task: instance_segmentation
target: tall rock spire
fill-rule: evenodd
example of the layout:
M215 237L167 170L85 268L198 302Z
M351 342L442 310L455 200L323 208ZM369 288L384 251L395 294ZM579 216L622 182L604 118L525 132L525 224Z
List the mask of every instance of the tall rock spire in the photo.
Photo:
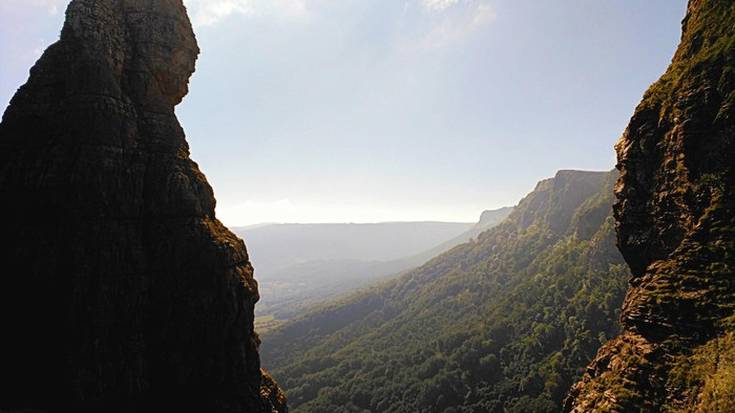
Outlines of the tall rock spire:
M0 408L29 408L47 411L89 411L122 412L196 410L210 412L287 412L284 395L260 368L257 336L253 330L254 307L259 295L245 245L216 219L213 191L192 159L174 108L187 93L199 49L182 0L73 0L68 8L60 40L49 48L33 68L28 82L17 91L0 125L0 212L6 219L3 229L1 305L0 375L6 384L0 388Z
M623 333L601 349L582 381L574 387L565 410L574 412L609 411L735 411L735 3L730 0L690 0L683 26L682 41L668 70L647 92L617 146L621 175L616 188L617 203L615 207L619 247L631 268L633 277L622 311Z

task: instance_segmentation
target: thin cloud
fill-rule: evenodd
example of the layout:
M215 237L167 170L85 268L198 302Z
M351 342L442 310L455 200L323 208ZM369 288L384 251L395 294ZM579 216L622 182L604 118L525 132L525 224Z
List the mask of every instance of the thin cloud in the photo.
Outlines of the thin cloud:
M56 15L66 7L70 1L68 0L34 0L30 2L31 4L44 9L51 15Z
M461 1L459 0L423 0L423 4L427 9L436 11L440 11L445 10L455 5Z
M56 15L61 11L69 4L70 0L2 0L0 3L0 11L5 12L16 12L20 11L35 12L38 10L43 10L52 15Z
M497 16L496 10L489 2L483 1L439 0L422 0L426 3L430 3L429 9L435 12L439 12L431 28L420 43L426 48L433 49L445 47L462 40L493 22Z
M32 56L33 59L37 59L41 57L44 52L45 51L48 44L45 40L45 39L42 38L38 40L38 44L37 47L33 48L31 52Z
M194 25L202 27L215 25L228 18L235 15L250 17L266 16L284 18L300 18L307 15L307 9L305 0L184 0L189 11Z

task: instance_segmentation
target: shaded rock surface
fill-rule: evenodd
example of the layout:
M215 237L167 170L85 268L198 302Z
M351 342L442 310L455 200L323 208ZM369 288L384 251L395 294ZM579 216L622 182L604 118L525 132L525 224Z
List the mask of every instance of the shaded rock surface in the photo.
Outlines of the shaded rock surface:
M735 318L735 190L733 174L735 157L735 2L723 0L690 0L681 42L671 65L663 77L648 90L617 146L621 176L617 184L615 214L617 221L618 244L634 275L622 311L623 333L602 348L582 381L573 388L565 406L567 411L735 411L735 372L729 363L735 356L732 340Z
M1 307L0 374L5 384L0 390L0 409L121 412L194 410L213 412L286 412L285 398L271 378L261 372L258 351L259 339L253 331L253 307L259 295L244 243L215 219L213 191L190 156L184 133L173 110L185 95L199 50L182 0L73 0L69 6L60 40L49 48L31 70L30 79L14 96L0 126L0 214L6 218L3 228Z

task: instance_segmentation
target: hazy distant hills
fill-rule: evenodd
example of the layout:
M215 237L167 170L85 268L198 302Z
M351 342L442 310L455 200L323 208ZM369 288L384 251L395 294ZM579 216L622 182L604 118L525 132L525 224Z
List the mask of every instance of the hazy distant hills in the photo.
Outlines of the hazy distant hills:
M260 280L268 278L272 271L311 261L338 260L389 261L420 253L461 234L472 227L473 223L416 222L397 222L393 223L359 224L273 224L252 228L234 228L235 232L244 239Z
M498 225L481 233L478 238L460 245L397 278L315 310L263 335L262 366L270 368L288 391L290 408L296 412L558 412L565 393L602 343L619 331L617 322L628 276L628 270L616 248L611 209L615 173L560 171L554 178L543 181Z
M435 247L414 256L408 258L404 261L409 261L407 268L412 268L424 263L430 259L435 257L447 251L456 246L466 242L476 237L485 231L501 223L504 219L508 217L514 209L513 207L505 207L497 209L484 211L481 215L479 221L466 231L459 235Z
M245 239L259 279L261 299L257 307L259 328L263 329L300 314L309 306L333 299L342 294L365 286L378 279L397 274L422 264L429 259L479 234L482 230L497 224L509 214L512 208L503 208L485 212L478 223L405 222L370 224L272 224L235 229L236 233Z

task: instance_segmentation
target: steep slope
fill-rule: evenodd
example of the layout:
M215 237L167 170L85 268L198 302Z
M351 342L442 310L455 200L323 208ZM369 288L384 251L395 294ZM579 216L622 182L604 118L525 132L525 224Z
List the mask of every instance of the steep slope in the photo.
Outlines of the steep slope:
M733 342L735 331L735 193L733 170L735 159L735 4L729 0L690 0L684 23L681 43L667 72L646 93L617 147L621 176L616 188L617 201L615 208L619 246L634 275L622 311L623 334L603 347L582 381L572 391L565 409L577 412L640 411L682 411L715 412L735 411L735 349Z
M253 308L259 294L244 244L215 218L213 191L190 157L184 134L173 110L186 94L199 50L182 0L73 0L69 6L60 40L49 48L31 70L29 81L16 93L0 125L0 216L4 217L0 301L0 324L3 328L0 343L0 409L17 408L46 411L143 412L153 411L286 412L284 395L260 369L258 338L253 331Z
M503 223L400 278L321 309L264 335L263 365L274 369L289 391L289 402L297 412L558 412L564 394L603 341L617 333L616 321L628 274L615 245L611 211L614 173L560 171L555 178L540 182Z

